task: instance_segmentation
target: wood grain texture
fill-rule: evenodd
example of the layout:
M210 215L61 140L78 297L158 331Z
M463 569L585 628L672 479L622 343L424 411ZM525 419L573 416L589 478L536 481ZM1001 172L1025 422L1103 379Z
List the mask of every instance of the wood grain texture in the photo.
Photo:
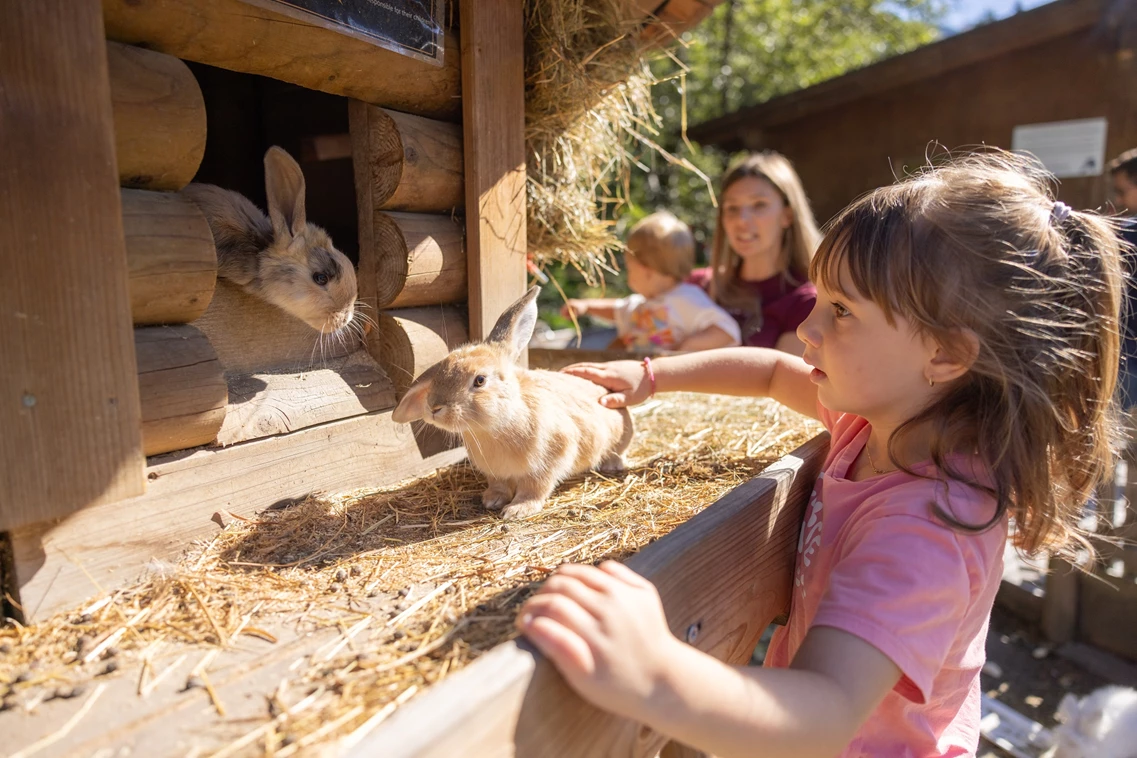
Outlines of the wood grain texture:
M122 192L123 225L129 271L129 284L132 318L135 325L175 324L188 323L198 318L206 311L214 293L217 270L217 256L208 222L194 203L178 194L126 189Z
M305 323L274 306L247 293L226 280L218 280L208 310L193 324L206 334L217 353L227 375L312 370L323 367L327 362L350 354L360 347L360 341L351 335L343 335L343 339L322 335Z
M456 39L447 34L442 67L379 48L372 44L237 0L102 0L108 38L129 44L142 45L177 57L235 71L271 77L316 90L436 118L456 119L460 113L460 58Z
M119 180L122 186L155 190L179 190L192 180L200 165L206 147L206 113L204 100L198 82L184 62L175 57L133 46L108 41L107 48Z
M447 355L451 350L469 341L465 315L459 307L436 306L404 309L385 312L379 315L377 328L370 332L367 339L368 350L379 362L393 383L397 397L401 398L413 381L424 371Z
M359 278L360 295L364 302L375 305L378 310L464 302L467 295L467 274L462 225L451 217L421 214L375 212L368 242L360 247Z
M380 412L218 450L203 450L154 458L147 469L148 491L142 496L85 509L67 520L38 522L11 531L18 596L29 620L41 619L55 611L83 601L102 589L110 589L137 578L151 559L176 560L194 540L205 538L217 532L211 517L219 508L247 517L279 501L304 497L310 493L348 491L356 488L385 486L460 460L465 454L461 447L427 459L421 455L408 425L394 425L388 412Z
M140 412L115 151L105 44L98 4L91 0L46 0L37 3L0 3L0 73L0 144L6 145L0 171L0 331L0 529L63 515L99 501L113 501L139 493L144 487Z
M525 292L526 212L526 182L524 136L524 38L522 5L512 0L459 0L461 23L464 158L466 203L469 328L471 338L478 341L488 335L500 314Z
M235 375L228 378L229 402L224 421L216 436L217 443L223 446L290 432L375 411L393 408L395 404L394 388L384 371L365 350L360 349L348 356L329 360L324 368L299 373Z
M211 444L225 420L228 394L222 367L207 337L191 325L136 328L135 335L139 389L141 400L143 449L147 456Z
M450 213L463 208L465 203L462 146L462 129L459 125L388 110L354 100L349 103L350 134L358 198L369 196L368 204L358 203L361 211L366 208L434 213Z
M827 433L808 442L626 562L629 567L651 580L658 587L672 632L685 639L691 626L698 625L694 646L730 664L741 665L748 661L759 637L771 621L788 609L798 535L805 506L828 448ZM457 754L470 758L542 755L554 744L558 758L652 758L667 744L666 736L594 708L575 695L547 660L516 640L500 646L407 705L357 745L347 758L382 754L387 758L440 758Z

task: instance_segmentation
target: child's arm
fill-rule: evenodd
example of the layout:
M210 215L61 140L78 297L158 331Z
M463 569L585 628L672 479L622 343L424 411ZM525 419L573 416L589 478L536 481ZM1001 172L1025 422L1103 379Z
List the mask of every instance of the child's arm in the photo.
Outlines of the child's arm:
M804 415L817 418L817 386L810 381L810 367L801 358L777 350L746 347L734 347L652 359L651 364L655 377L655 392L685 391L746 396L768 396ZM652 385L643 363L636 361L614 361L606 363L584 363L566 367L565 372L588 379L609 389L611 393L600 399L607 408L638 404L648 398L652 391Z
M712 325L687 337L677 346L676 350L690 352L732 346L737 344L737 340L720 327Z
M617 300L607 298L605 299L570 299L562 306L561 314L566 317L570 317L570 313L574 312L578 316L587 314L592 316L611 321L615 321L615 312Z
M771 758L786 757L834 756L844 748L901 675L897 666L877 649L853 635L823 626L810 630L789 671L731 667L679 641L669 632L655 586L619 563L607 562L599 568L565 564L523 608L518 618L519 627L554 664L577 693L598 706L649 725L679 741L722 758L760 754Z

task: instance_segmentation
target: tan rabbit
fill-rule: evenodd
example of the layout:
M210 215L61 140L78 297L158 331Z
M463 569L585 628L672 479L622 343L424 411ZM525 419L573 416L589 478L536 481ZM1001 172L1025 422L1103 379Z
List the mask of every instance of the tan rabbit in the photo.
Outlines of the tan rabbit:
M485 342L462 346L428 369L414 382L393 413L393 420L400 423L421 419L444 430L461 435L473 464L488 477L488 487L481 497L485 507L493 509L504 507L503 518L521 518L538 512L557 485L570 476L597 467L608 473L624 469L623 454L632 439L633 422L627 409L608 409L597 402L607 390L589 381L558 372L522 369L515 363L531 338L537 318L536 298L540 288L535 286L503 313Z
M337 250L325 230L306 221L304 176L297 162L279 146L269 147L264 157L268 216L240 193L207 184L189 184L182 192L197 204L206 216L213 235L218 257L218 277L230 280L251 294L273 304L323 333L335 332L351 323L357 294L357 284L353 264L343 253Z

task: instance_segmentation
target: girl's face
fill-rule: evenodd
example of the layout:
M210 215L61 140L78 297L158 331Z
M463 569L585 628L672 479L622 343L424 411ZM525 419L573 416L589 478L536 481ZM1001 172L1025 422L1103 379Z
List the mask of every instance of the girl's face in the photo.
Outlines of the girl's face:
M777 261L781 255L784 232L793 223L793 210L785 204L780 192L766 179L757 177L745 177L730 184L722 196L722 224L731 248L743 259L760 258L764 261Z
M797 329L797 336L805 343L804 360L815 368L810 377L817 385L820 404L833 411L851 413L867 419L875 426L894 428L926 407L938 390L928 384L934 376L938 349L934 342L916 334L907 320L894 313L894 324L889 324L882 308L858 294L842 262L836 281L845 293L829 291L818 281L816 305L808 317Z

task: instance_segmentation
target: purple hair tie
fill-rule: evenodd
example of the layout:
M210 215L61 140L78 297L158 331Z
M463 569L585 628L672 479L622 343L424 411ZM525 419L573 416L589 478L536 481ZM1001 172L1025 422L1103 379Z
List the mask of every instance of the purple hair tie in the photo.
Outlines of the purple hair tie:
M1053 206L1051 215L1058 224L1061 224L1065 222L1071 213L1071 207L1060 201L1056 201Z

